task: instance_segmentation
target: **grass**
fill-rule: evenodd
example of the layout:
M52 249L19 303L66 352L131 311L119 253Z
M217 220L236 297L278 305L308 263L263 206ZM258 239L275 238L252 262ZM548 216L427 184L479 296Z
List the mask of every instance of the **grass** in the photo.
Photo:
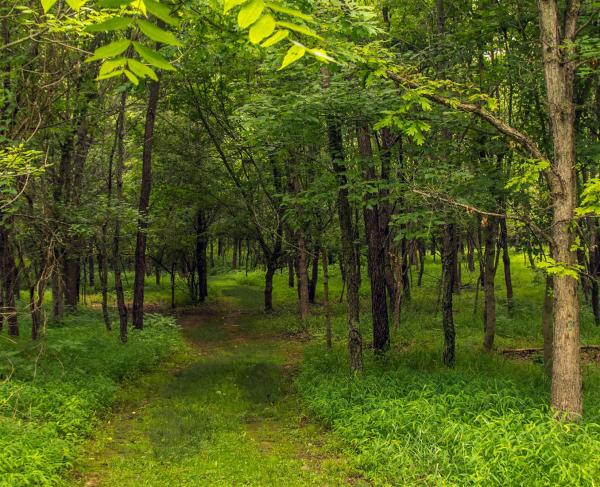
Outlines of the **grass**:
M552 420L548 408L550 383L538 361L509 359L482 351L482 293L475 310L475 275L463 270L463 291L454 297L457 334L457 367L451 371L441 365L442 333L436 302L440 265L428 258L422 287L413 286L411 298L403 310L401 327L392 333L392 346L386 357L377 359L369 352L369 291L363 275L361 328L365 344L365 373L350 378L347 365L345 305L339 302L341 282L337 266L332 266L331 294L335 343L332 352L324 347L323 307L313 306L311 319L303 325L298 319L296 290L288 288L286 274L276 274L274 290L275 313L262 313L262 272L231 272L210 276L210 299L199 309L190 309L184 283L178 282L176 298L183 311L179 319L188 348L171 326L156 325L139 335L134 332L126 348L104 333L96 310L70 317L62 327L50 328L32 379L38 351L24 340L1 357L14 363L15 371L0 393L0 468L14 476L8 485L105 485L110 486L233 485L596 485L600 474L600 374L597 363L584 365L585 420L579 425L565 425ZM514 304L510 310L505 303L501 266L497 273L497 349L541 346L541 308L544 278L513 258ZM588 305L582 305L582 342L600 344L600 330L594 325ZM167 282L161 287L148 280L147 302L159 308L171 298ZM111 413L98 422L98 414L117 401ZM91 293L86 299L95 310L100 296ZM74 471L65 481L65 473L73 463ZM83 438L93 433L94 440L82 444ZM173 346L182 353L165 355Z
M61 327L49 327L44 338L35 344L25 337L12 342L5 336L0 336L0 373L2 377L0 384L0 486L31 486L61 485L79 452L80 445L94 429L98 415L109 407L114 399L120 383L135 379L153 367L162 357L181 346L181 338L171 319L157 316L149 317L146 331L132 332L127 346L119 344L117 336L106 333L97 312L85 311L68 317Z

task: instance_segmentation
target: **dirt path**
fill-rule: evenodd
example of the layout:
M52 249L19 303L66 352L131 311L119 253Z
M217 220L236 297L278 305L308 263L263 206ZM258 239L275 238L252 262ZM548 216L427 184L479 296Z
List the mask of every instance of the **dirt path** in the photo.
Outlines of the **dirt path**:
M86 457L76 469L79 473L73 485L100 486L195 486L218 485L337 485L364 484L354 474L332 435L305 417L293 386L293 376L305 344L268 329L268 318L261 314L248 312L228 305L181 316L178 320L192 349L184 359L175 357L172 364L124 389L117 411L103 426L86 451Z

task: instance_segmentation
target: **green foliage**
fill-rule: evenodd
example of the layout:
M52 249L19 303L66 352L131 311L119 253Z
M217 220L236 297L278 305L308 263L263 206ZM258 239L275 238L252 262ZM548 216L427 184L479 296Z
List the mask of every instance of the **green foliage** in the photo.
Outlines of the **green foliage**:
M141 372L150 370L165 356L181 345L180 335L171 318L155 315L148 315L144 332L132 332L126 345L119 344L117 334L107 334L98 313L86 312L69 317L61 328L50 327L42 342L34 344L23 338L13 345L0 336L0 366L4 379L0 384L0 486L32 485L60 485L62 476L70 467L79 451L80 443L94 430L96 416L113 402L119 382L137 377Z

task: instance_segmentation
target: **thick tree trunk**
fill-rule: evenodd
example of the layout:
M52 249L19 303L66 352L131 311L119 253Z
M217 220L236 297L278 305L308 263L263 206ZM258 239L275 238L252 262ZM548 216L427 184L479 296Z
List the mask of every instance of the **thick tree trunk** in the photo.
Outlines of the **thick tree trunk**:
M363 212L364 216L365 230L368 249L368 270L371 286L371 305L373 328L373 346L375 353L384 353L389 347L389 327L385 273L386 269L386 255L385 237L381 232L379 216L379 208L376 200L372 200L371 196L367 196ZM366 166L363 177L367 181L372 181L376 179L371 142L368 127L362 125L358 130L358 140L360 153Z
M8 332L10 336L19 336L19 327L15 299L15 289L17 278L17 271L9 230L12 227L9 221L7 225L8 218L0 213L0 276L2 280L1 286L3 294L3 299L4 309L0 310L4 317L7 324Z
M273 286L273 277L277 268L271 263L269 263L266 270L265 275L264 301L264 306L265 312L273 312L273 302L272 298Z
M348 198L347 179L345 174L344 157L341 128L335 119L329 119L328 126L329 148L334 170L338 180L338 186L337 205L341 236L343 265L346 275L346 280L348 308L348 344L350 359L350 371L355 372L362 371L362 338L358 327L359 323L359 286L357 270L357 258L354 247L354 231L352 223L352 210Z
M498 223L496 219L490 217L484 225L484 238L485 242L484 259L484 337L483 345L484 349L488 352L492 350L496 331L496 308L495 285L495 261Z
M453 318L453 297L454 285L453 281L455 274L457 246L456 243L456 229L455 224L451 223L443 226L442 257L442 282L441 286L442 316L442 321L444 336L444 342L443 361L446 366L450 367L454 367L455 361L455 330Z
M544 369L548 376L552 377L552 365L553 343L553 280L552 276L546 276L542 318L543 344L543 349Z
M575 112L573 93L575 66L568 46L575 40L581 1L568 1L563 16L556 0L538 0L540 32L549 114L551 124L554 157L550 179L553 208L552 243L552 256L559 264L572 269L578 263L574 247L575 239L571 225L577 203L575 167L576 163L574 126ZM554 333L553 338L552 405L555 410L569 419L576 419L582 415L582 396L580 354L578 280L571 275L563 273L554 276Z
M152 154L154 131L160 86L159 81L152 81L150 85L148 104L147 108L144 135L142 161L142 173L139 206L139 216L135 255L135 273L133 295L133 326L137 329L143 329L144 311L144 284L146 268L146 252L148 221L148 213L152 181Z

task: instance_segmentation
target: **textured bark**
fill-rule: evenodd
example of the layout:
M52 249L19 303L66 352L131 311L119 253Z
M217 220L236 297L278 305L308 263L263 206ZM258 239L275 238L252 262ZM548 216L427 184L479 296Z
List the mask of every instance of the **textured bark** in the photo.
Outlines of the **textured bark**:
M443 228L442 255L442 278L441 291L442 313L442 323L444 335L444 340L443 363L449 367L453 367L455 363L455 330L453 318L453 293L454 285L453 281L455 274L457 246L456 243L456 229L455 224L446 224Z
M309 284L307 268L308 253L303 229L298 232L298 255L297 264L298 286L299 306L300 316L303 323L309 317Z
M137 329L142 329L144 320L144 284L146 268L146 252L148 221L148 213L152 182L152 155L154 132L160 85L158 81L152 81L150 85L148 103L146 115L143 145L142 164L142 172L139 205L138 209L139 215L135 254L135 272L133 296L133 312L132 316L133 326Z
M294 288L294 280L295 272L294 263L294 259L291 255L288 259L288 284L289 288Z
M352 221L352 210L348 198L347 179L345 174L344 157L341 128L335 119L329 118L328 125L329 151L338 182L337 206L341 235L343 267L346 275L345 281L347 290L348 314L348 346L350 358L350 371L355 372L362 371L362 338L358 328L359 320L359 286L357 270L357 258L354 247L354 231Z
M120 229L121 223L118 210L115 216L113 241L112 244L112 263L114 274L114 278L117 306L119 318L119 326L120 338L122 342L127 342L127 337L128 313L125 301L124 292L121 274L120 238ZM121 97L119 112L116 125L115 144L117 155L115 170L116 194L116 202L118 208L123 200L123 181L124 159L125 158L124 149L125 117L126 93L123 93Z
M198 275L198 298L200 302L204 302L208 294L207 278L208 274L207 257L208 240L206 236L206 232L208 228L208 223L204 209L198 209L196 216L196 271Z
M308 297L310 304L315 304L316 291L318 283L319 267L319 255L320 243L318 242L314 245L313 252L311 258L311 274L309 284Z
M553 331L553 298L552 294L553 290L553 279L551 276L547 276L545 282L545 287L542 317L542 326L544 345L543 349L544 369L548 376L552 376Z
M10 236L11 223L9 218L0 213L0 276L2 280L1 286L3 295L3 302L4 308L0 311L3 315L7 324L8 332L10 336L19 336L19 327L15 299L15 290L17 279L17 269L15 263L14 253Z
M386 254L385 237L380 226L379 207L376 200L368 192L363 212L368 250L368 272L371 285L371 308L373 331L373 346L375 353L381 353L389 349L389 328L385 273L386 265ZM374 181L376 178L370 134L367 126L359 126L358 135L359 150L365 166L364 177L365 181Z
M497 238L498 221L494 218L489 218L486 223L482 223L484 226L484 241L485 247L483 259L484 274L484 337L483 346L486 351L492 351L496 329L496 308L495 285L495 269L496 271L495 261Z
M273 265L268 265L265 274L264 300L264 306L265 312L272 312L273 310L272 291L273 293L273 277L275 273L276 269Z
M98 271L101 289L101 303L103 318L107 331L112 331L112 323L109 311L108 302L108 268L105 245L103 245L103 249L99 250L97 258L98 260Z
M575 39L580 6L580 0L568 1L563 15L556 0L538 0L540 31L547 97L554 153L550 180L553 209L552 240L552 257L563 266L572 267L578 262L574 247L575 239L571 224L577 204L575 167L576 163L574 126L575 110L573 94L575 66L570 52L563 48ZM553 356L551 404L558 413L568 419L576 419L582 415L582 396L580 354L580 330L578 282L572 275L560 274L553 278L554 293L553 318L554 323L553 340Z

